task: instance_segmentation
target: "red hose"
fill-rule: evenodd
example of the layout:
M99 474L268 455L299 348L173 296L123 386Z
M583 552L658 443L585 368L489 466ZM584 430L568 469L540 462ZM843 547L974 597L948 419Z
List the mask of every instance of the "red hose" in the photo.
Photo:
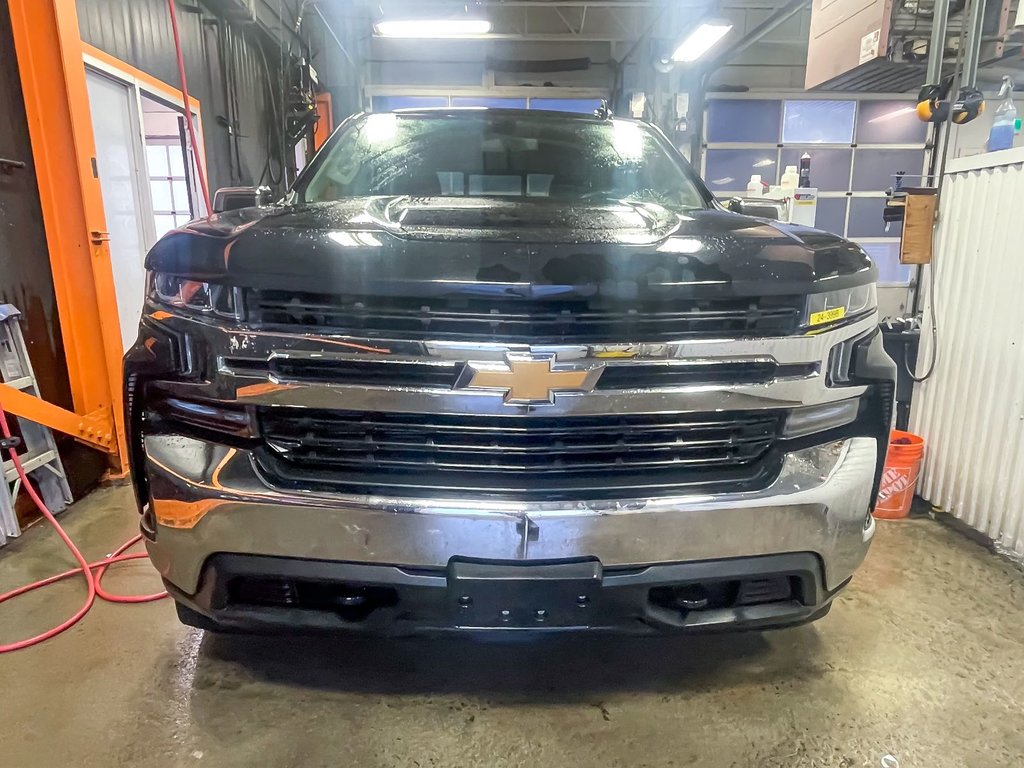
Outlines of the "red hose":
M168 0L170 18L184 107L186 115L186 125L189 135L195 161L197 174L205 205L207 214L212 213L209 190L203 166L199 156L199 147L192 118L186 72L178 28L175 0Z
M36 636L12 643L0 646L0 653L10 652L38 644L63 632L80 621L92 607L97 596L110 602L121 603L137 603L153 601L167 596L166 592L133 596L124 596L108 593L102 588L101 580L107 568L117 562L146 558L146 553L122 554L129 548L141 540L141 535L137 535L126 542L105 559L92 563L88 562L45 504L29 480L15 449L10 447L9 453L24 488L40 512L56 531L81 567L79 567L21 587L0 595L0 603L78 574L84 575L88 591L86 599L79 610L62 623ZM0 431L4 438L11 438L11 433L5 412L0 405Z

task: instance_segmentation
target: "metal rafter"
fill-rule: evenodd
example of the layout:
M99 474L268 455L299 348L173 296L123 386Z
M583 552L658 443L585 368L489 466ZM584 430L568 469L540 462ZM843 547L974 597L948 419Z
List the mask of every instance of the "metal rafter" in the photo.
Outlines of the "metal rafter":
M569 32L577 36L579 33L557 4L553 9L559 18L565 25Z

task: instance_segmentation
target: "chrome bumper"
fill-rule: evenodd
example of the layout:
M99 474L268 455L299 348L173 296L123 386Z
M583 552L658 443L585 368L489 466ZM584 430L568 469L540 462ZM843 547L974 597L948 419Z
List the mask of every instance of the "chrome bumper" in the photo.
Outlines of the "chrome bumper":
M145 437L145 469L151 494L149 555L162 576L182 592L195 594L206 559L219 552L443 569L453 556L523 562L596 556L605 567L688 562L809 551L822 560L825 589L834 590L846 581L863 559L875 529L868 511L877 454L874 438L857 437L788 454L779 477L770 487L755 492L607 501L523 503L462 498L422 500L278 490L261 480L250 453L184 436L158 435Z

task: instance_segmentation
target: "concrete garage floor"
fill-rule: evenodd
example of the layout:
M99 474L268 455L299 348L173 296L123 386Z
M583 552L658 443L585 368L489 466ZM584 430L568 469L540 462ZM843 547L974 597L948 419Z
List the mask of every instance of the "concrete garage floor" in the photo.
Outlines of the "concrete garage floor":
M44 646L0 658L0 766L28 766L531 766L875 766L889 752L906 768L1021 766L1024 762L1024 598L1024 575L974 543L930 520L883 524L866 565L827 618L813 626L762 634L642 639L603 637L567 638L528 643L439 640L357 641L334 638L285 639L210 636L178 625L169 601L139 606L98 605L82 624ZM95 492L64 517L70 532L94 559L137 530L127 486ZM77 581L0 607L0 643L40 630L77 608L83 591ZM56 536L39 525L0 553L0 591L68 566ZM126 566L108 579L111 589L151 591L158 581L146 562Z

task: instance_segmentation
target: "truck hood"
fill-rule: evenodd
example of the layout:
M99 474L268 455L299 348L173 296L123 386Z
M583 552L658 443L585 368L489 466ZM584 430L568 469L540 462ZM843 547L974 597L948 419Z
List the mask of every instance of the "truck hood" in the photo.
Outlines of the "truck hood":
M354 199L336 202L245 209L211 217L167 234L147 257L148 269L245 287L357 295L431 296L464 294L514 297L593 296L628 299L739 295L792 295L837 289L872 282L878 273L863 249L839 237L810 228L773 223L715 209L677 211L649 203L599 201L563 204L548 200L496 200L492 198L412 198L403 196Z

